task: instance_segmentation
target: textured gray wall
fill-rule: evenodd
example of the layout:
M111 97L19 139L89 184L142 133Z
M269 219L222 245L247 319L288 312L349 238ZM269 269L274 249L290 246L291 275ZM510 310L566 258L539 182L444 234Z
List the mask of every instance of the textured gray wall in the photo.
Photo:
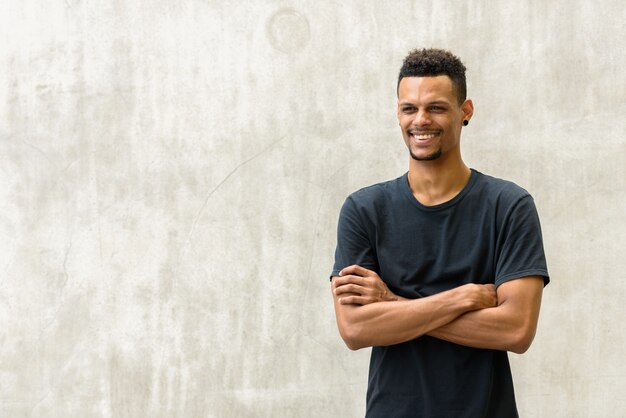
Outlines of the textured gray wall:
M350 352L337 335L327 278L332 264L337 213L346 195L357 188L400 175L407 169L407 158L395 118L395 78L404 55L413 47L447 47L465 59L476 114L463 136L465 162L484 172L513 180L533 192L542 220L552 282L546 290L537 338L529 353L512 357L519 407L524 417L626 417L626 338L623 326L626 308L626 237L625 9L622 1L546 0L497 2L451 1L344 2L155 0L151 1L3 0L0 13L0 417L201 417L357 417L363 414L369 350Z

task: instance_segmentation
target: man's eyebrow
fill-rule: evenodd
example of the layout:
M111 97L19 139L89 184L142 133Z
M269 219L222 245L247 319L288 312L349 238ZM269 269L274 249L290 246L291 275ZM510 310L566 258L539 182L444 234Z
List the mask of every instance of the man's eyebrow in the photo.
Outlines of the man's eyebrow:
M437 100L429 102L428 101L428 105L449 105L449 102L445 100Z
M436 100L426 103L427 106L434 105L450 105L450 103L448 101L444 100ZM401 102L400 105L403 106L415 106L413 103L409 102Z

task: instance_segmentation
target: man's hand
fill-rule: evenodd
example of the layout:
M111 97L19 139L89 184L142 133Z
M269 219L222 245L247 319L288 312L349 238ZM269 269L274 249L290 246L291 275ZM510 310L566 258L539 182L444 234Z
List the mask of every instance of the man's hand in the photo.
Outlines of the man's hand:
M496 289L494 284L478 284L470 283L460 286L459 289L467 291L467 299L470 303L472 307L472 310L478 310L497 306L498 301Z
M337 297L340 304L345 305L364 305L377 302L390 301L395 301L403 299L390 291L385 283L376 272L357 265L352 265L341 270L338 277L333 280L334 292Z

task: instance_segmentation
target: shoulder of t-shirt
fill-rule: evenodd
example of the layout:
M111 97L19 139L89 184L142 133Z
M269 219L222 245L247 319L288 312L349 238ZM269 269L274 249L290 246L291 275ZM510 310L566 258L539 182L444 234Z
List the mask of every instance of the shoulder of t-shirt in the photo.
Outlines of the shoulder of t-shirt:
M498 200L507 202L514 204L527 197L532 199L532 197L528 191L522 187L511 181L488 175L474 170L479 175L478 182L481 190L490 196L497 197Z
M386 201L390 196L395 194L406 175L405 174L395 179L389 180L364 187L350 194L347 199L353 201L357 206L373 204Z

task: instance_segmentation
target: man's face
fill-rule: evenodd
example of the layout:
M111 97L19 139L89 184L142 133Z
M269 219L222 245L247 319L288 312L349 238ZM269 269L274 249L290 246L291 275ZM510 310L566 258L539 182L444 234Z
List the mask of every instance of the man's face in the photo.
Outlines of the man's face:
M459 105L454 87L451 80L448 76L416 77L404 77L400 82L398 90L398 105L397 114L403 137L412 158L418 161L424 161L435 160L450 153L458 152L460 157L459 143L462 124L464 119L469 119L473 110L473 106L470 100L466 100L463 104Z

